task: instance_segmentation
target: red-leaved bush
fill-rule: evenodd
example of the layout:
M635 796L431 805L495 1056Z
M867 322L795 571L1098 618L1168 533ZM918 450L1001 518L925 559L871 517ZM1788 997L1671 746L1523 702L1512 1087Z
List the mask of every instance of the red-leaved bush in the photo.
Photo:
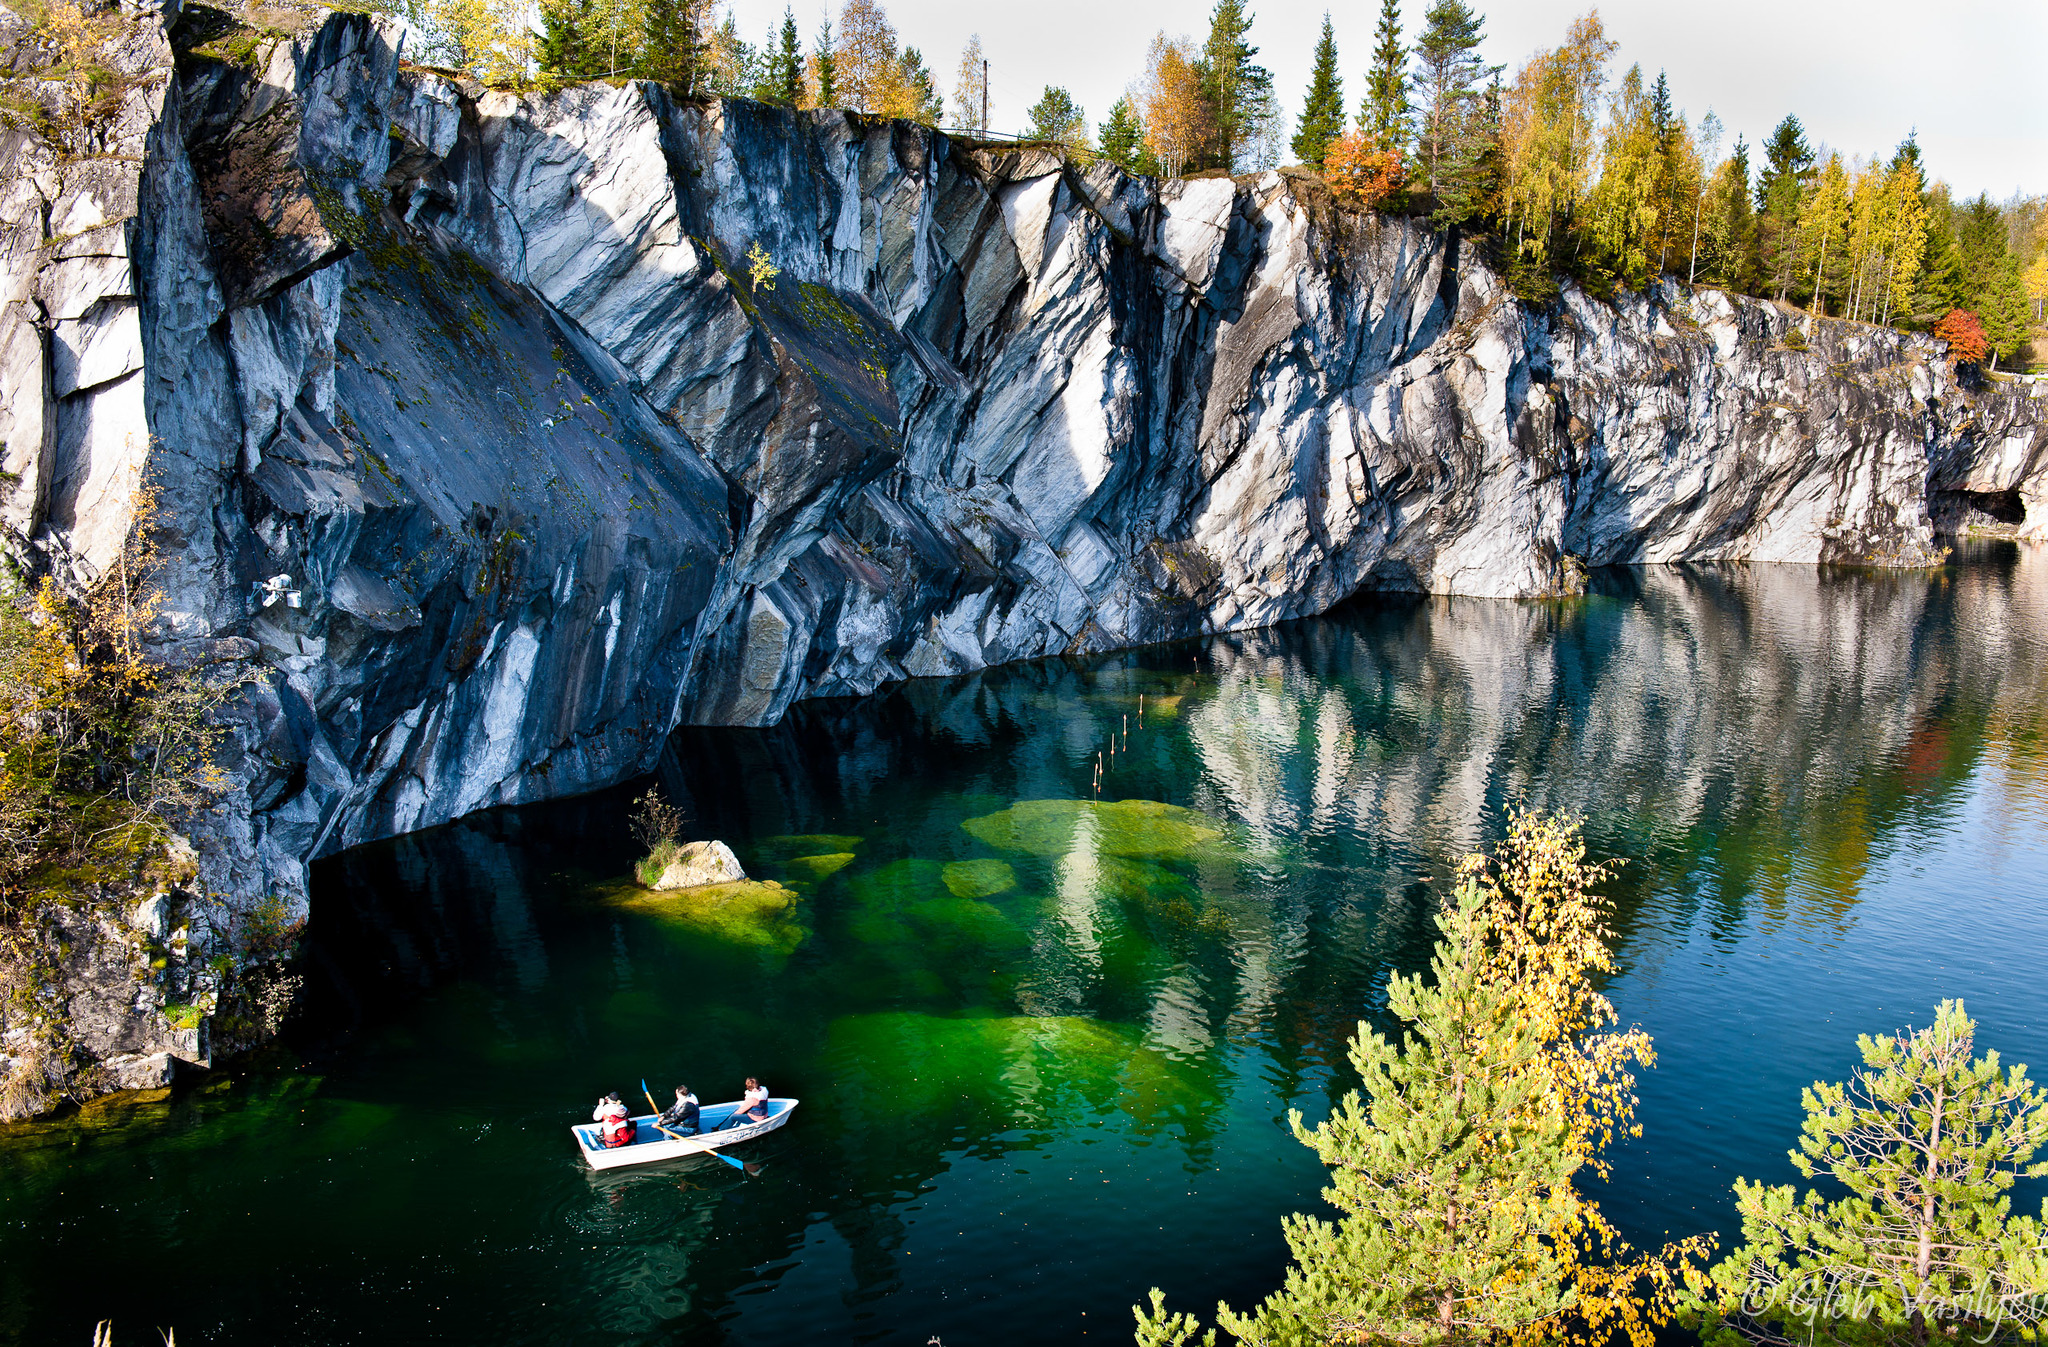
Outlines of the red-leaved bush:
M1375 150L1363 136L1348 134L1330 143L1325 152L1324 177L1333 194L1346 203L1367 207L1375 206L1402 187L1406 180L1406 169L1400 152L1393 150Z
M1939 320L1932 329L1932 336L1948 344L1951 361L1957 365L1982 363L1990 354L1990 345L1978 316L1969 310L1952 309Z

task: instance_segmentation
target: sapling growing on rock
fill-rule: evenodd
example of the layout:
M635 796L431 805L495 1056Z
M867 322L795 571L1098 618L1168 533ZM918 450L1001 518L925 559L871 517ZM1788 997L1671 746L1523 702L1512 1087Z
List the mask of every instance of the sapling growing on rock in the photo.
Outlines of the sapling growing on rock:
M686 813L665 800L657 787L652 787L634 801L630 818L634 837L648 853L636 865L635 872L643 885L652 887L658 878L681 854L681 833L689 821Z

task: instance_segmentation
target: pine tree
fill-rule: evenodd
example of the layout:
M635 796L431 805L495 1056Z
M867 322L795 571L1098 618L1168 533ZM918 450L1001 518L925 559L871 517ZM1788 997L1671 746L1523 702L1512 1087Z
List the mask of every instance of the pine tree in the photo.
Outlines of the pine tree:
M1059 142L1070 147L1084 146L1086 142L1086 120L1083 112L1064 87L1046 86L1040 99L1026 113L1031 118L1030 139Z
M1234 172L1238 156L1254 132L1255 111L1272 84L1270 74L1252 60L1259 52L1246 38L1252 19L1242 0L1218 0L1212 15L1210 34L1197 68L1213 140L1202 164Z
M1786 1341L1853 1344L1926 1343L1930 1336L1981 1343L2032 1335L2048 1274L2042 1222L2009 1214L2013 1180L2048 1173L2033 1157L2048 1140L2048 1096L2034 1086L2022 1065L2006 1070L1995 1053L1973 1058L1975 1027L1960 1002L1943 1002L1932 1026L1900 1035L1858 1038L1863 1064L1846 1084L1817 1084L1803 1093L1805 1121L1793 1163L1805 1179L1826 1175L1848 1193L1841 1198L1736 1180L1744 1244L1712 1269L1700 1301L1703 1337L1714 1346Z
M1478 83L1490 73L1476 55L1484 22L1463 0L1435 0L1425 15L1425 28L1416 42L1414 87L1419 95L1418 160L1427 186L1438 198L1437 222L1454 225L1479 213L1484 187L1482 162L1493 145L1487 134L1486 102Z
M1388 984L1388 1010L1407 1027L1399 1045L1362 1024L1349 1052L1364 1089L1346 1095L1329 1121L1311 1129L1293 1112L1289 1122L1329 1169L1331 1185L1323 1195L1344 1214L1335 1223L1302 1214L1289 1218L1285 1232L1293 1259L1283 1288L1248 1316L1218 1309L1221 1327L1246 1342L1454 1341L1529 1328L1562 1312L1567 1303L1559 1263L1541 1239L1565 1215L1560 1199L1576 1166L1561 1119L1540 1109L1539 1042L1533 1027L1516 1018L1516 998L1487 976L1486 901L1477 884L1465 885L1455 907L1442 913L1430 978L1394 976Z
M1159 172L1158 162L1145 142L1145 127L1132 98L1127 94L1113 106L1109 119L1099 127L1101 153L1104 157L1133 175L1156 176Z
M1408 144L1410 115L1406 66L1408 53L1400 39L1400 0L1382 0L1371 69L1359 114L1360 129L1373 151L1404 152Z
M792 9L786 8L784 19L768 59L762 94L764 100L795 108L802 101L804 64L798 33Z
M1343 134L1345 119L1341 80L1337 67L1337 53L1331 19L1326 11L1321 36L1315 50L1314 64L1301 119L1291 147L1300 162L1321 171L1325 151L1330 142Z
M911 47L904 50L900 63L903 84L908 94L908 111L897 114L925 125L936 127L944 121L944 102L933 75L925 66L918 48Z

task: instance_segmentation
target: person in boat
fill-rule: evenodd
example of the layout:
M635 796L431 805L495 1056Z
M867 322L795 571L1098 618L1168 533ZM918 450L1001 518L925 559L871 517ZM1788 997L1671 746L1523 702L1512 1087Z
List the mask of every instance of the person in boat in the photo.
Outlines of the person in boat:
M659 1115L658 1125L663 1128L679 1132L683 1135L693 1136L699 1133L700 1102L685 1085L677 1085L675 1092L675 1103Z
M754 1078L747 1078L743 1105L736 1116L755 1122L765 1121L768 1116L767 1102L769 1097L769 1090Z
M601 1143L609 1149L632 1144L638 1129L617 1093L613 1092L601 1098L593 1112L593 1121L599 1123Z

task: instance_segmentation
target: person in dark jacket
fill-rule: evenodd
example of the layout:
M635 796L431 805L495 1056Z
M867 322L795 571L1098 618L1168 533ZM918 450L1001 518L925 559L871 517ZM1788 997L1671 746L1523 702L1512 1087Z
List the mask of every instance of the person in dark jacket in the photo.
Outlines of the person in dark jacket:
M699 1132L700 1105L698 1099L691 1093L686 1085L677 1085L675 1092L675 1103L659 1115L658 1126L692 1137Z

